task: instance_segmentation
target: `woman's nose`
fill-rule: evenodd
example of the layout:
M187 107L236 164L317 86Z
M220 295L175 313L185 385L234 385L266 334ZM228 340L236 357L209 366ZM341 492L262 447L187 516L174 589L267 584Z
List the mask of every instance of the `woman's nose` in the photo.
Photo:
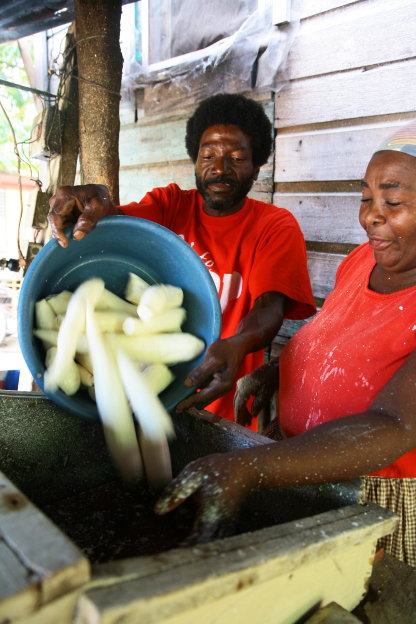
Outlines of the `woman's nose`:
M385 217L383 209L381 203L373 200L361 204L360 213L360 217L367 225L376 224L385 222Z

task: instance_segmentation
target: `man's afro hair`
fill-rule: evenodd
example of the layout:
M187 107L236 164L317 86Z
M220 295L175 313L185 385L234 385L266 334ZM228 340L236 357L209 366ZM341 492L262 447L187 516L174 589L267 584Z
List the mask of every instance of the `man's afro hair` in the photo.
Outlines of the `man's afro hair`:
M261 104L242 95L222 93L207 98L201 102L187 123L185 141L186 148L191 160L195 163L197 159L201 137L205 130L214 125L236 125L250 138L252 150L253 166L261 166L266 163L271 152L272 144L272 126Z

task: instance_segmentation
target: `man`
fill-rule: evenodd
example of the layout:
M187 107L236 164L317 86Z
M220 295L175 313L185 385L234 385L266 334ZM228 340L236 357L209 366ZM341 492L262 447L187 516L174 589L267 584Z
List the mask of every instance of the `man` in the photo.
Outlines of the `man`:
M209 347L203 362L190 373L185 383L201 389L177 405L178 412L193 406L203 408L229 419L233 420L233 398L236 380L263 363L263 349L273 340L284 318L298 319L310 317L315 311L306 264L305 241L296 220L287 210L246 197L271 151L271 125L260 104L241 95L219 94L202 101L187 123L185 140L188 153L195 165L196 189L183 191L175 184L151 190L140 202L117 207L110 201L106 187L95 185L60 188L50 202L49 220L54 238L64 247L68 243L62 229L75 221L73 232L74 239L83 238L101 217L112 214L122 214L145 218L163 225L182 237L199 255L211 273L219 294L222 311L222 337ZM257 424L253 421L250 427L255 429Z

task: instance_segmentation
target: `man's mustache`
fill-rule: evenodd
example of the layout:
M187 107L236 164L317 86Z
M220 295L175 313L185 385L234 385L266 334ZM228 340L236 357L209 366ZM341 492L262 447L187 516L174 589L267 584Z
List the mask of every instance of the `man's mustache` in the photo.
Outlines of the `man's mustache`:
M238 186L237 182L235 180L228 178L224 176L220 176L220 177L213 178L205 181L201 184L205 190L209 185L213 184L220 183L228 184L232 189L236 189Z

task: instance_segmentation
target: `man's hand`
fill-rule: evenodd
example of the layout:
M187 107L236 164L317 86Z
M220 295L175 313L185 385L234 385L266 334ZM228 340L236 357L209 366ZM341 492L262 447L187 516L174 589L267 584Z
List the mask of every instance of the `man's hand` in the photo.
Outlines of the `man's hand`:
M68 186L60 187L49 201L50 207L48 218L53 238L63 247L68 247L68 240L64 232L65 228L73 224L73 239L80 240L94 228L99 219L105 216L123 214L111 201L107 187L103 185L90 184L81 186Z
M282 293L274 292L265 292L256 299L253 307L240 322L234 335L215 342L208 348L203 362L189 373L184 384L188 386L194 386L200 390L175 406L177 412L184 411L191 407L202 408L233 389L240 365L247 354L261 349L269 345L281 325L286 297Z
M197 515L190 535L185 542L188 545L200 542L205 542L231 534L234 523L241 503L250 490L249 480L251 473L240 454L231 452L206 456L187 465L182 471L167 487L157 502L155 508L156 514L163 515L173 510L191 496L195 498L197 505Z
M234 399L234 418L237 423L244 426L250 426L253 418L259 414L261 410L268 407L273 396L277 392L279 384L279 375L277 366L267 364L257 368L251 373L239 379L237 383L237 387ZM255 397L249 411L247 402L251 397Z
M245 354L238 345L238 337L228 339L218 340L211 344L208 348L203 362L189 373L184 385L189 387L194 386L200 389L200 391L192 395L178 404L176 408L177 412L185 411L191 407L195 407L201 409L219 397L222 396L232 389L240 364Z

